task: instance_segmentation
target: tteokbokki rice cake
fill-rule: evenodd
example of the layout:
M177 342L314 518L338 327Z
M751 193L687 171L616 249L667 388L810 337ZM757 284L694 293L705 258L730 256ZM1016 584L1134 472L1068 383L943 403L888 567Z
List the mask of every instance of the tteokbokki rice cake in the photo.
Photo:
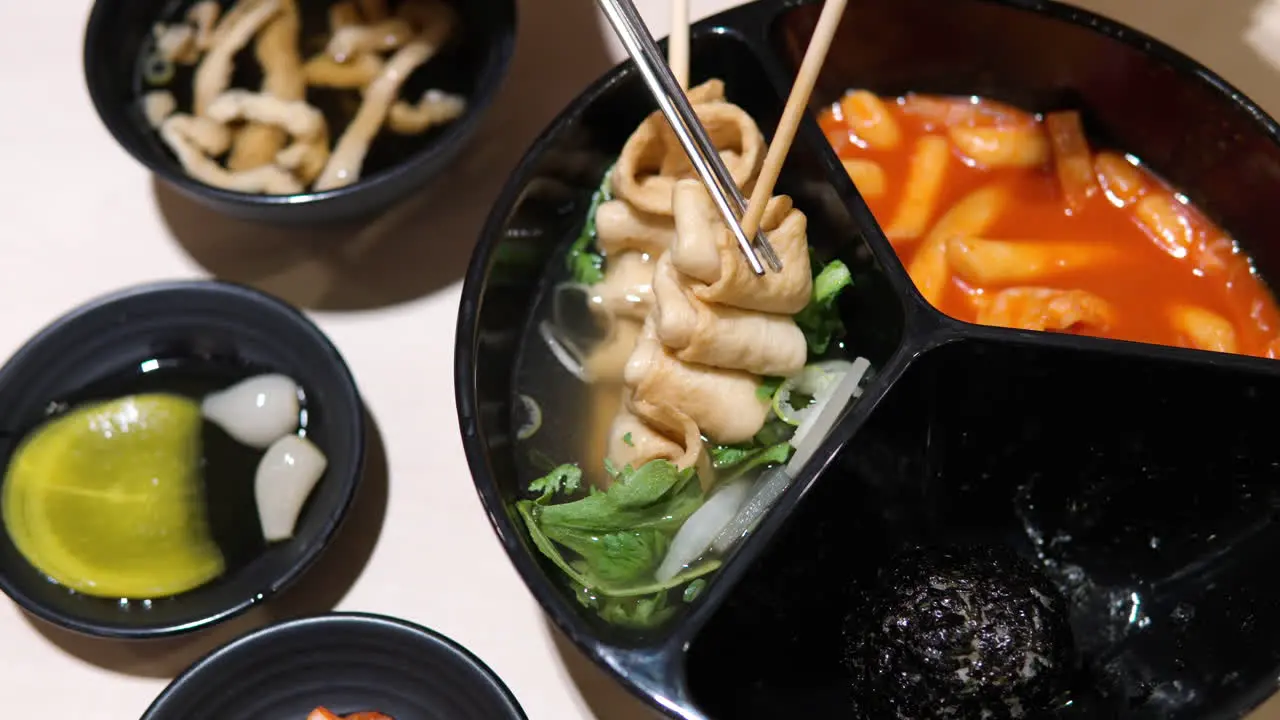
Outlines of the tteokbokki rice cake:
M854 89L820 113L821 127L924 298L944 312L963 321L1021 329L1052 331L1275 358L1280 352L1280 315L1274 298L1234 240L1131 154L1091 147L1078 112L1031 113L987 99L911 94L894 98Z

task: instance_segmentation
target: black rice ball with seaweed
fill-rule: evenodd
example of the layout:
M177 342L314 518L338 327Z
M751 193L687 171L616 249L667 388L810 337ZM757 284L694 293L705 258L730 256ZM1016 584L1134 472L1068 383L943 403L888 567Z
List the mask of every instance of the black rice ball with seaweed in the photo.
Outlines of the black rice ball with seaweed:
M1005 547L967 546L942 548L914 548L895 557L880 573L880 580L864 594L859 610L847 617L845 632L845 658L857 717L911 720L986 718L993 720L1040 717L1068 688L1077 662L1065 598L1041 572Z

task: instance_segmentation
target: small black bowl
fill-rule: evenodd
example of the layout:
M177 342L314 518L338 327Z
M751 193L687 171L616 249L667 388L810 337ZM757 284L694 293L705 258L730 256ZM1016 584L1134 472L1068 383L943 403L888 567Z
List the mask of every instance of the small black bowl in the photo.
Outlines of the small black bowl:
M375 214L417 189L445 169L470 141L501 85L513 53L517 20L514 0L460 0L453 3L460 17L458 36L444 50L411 76L402 91L404 97L416 99L426 88L438 88L466 96L469 107L460 119L417 137L404 138L381 133L370 149L359 181L338 189L289 195L260 195L227 191L192 179L145 120L141 107L142 85L139 74L141 54L156 22L179 16L190 3L185 0L96 0L90 14L84 38L84 73L92 101L105 126L127 152L183 195L232 217L279 224L308 224L357 219ZM258 80L251 42L238 58L233 86L256 88ZM305 29L324 20L326 0L299 0ZM255 72L242 72L246 67L255 67Z
M141 720L222 720L232 718L254 718L258 720L303 720L319 705L337 714L376 711L398 720L445 718L452 720L523 720L526 716L507 687L481 660L453 641L433 631L401 620L369 614L336 613L275 624L234 640L201 659L169 685L142 716Z
M7 532L0 532L0 589L32 615L75 632L105 637L136 639L175 635L212 625L241 613L292 583L315 561L334 536L355 495L363 465L365 434L363 406L353 379L340 354L323 333L301 313L277 299L238 285L208 281L180 281L139 286L91 301L54 322L17 351L0 370L0 427L13 433L0 439L0 465L6 464L22 433L42 422L49 403L159 357L200 357L261 371L279 372L292 376L307 394L308 436L326 454L329 466L304 507L294 538L268 546L206 586L169 598L127 602L76 594L50 581L19 554Z

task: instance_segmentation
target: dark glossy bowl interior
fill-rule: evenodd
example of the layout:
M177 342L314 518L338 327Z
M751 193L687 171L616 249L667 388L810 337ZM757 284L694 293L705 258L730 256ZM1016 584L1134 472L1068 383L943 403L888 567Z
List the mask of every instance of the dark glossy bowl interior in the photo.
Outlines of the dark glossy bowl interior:
M50 582L18 553L7 533L0 533L0 589L35 616L78 632L109 637L146 638L186 632L225 620L268 598L290 584L314 562L333 537L353 499L363 466L364 422L362 402L346 364L325 335L301 313L276 299L241 286L217 282L195 281L140 286L89 302L54 322L17 351L0 370L0 422L5 429L21 433L41 423L50 402L158 357L202 356L260 371L279 372L293 377L307 395L308 437L327 455L328 467L305 505L293 539L271 545L215 581L187 593L149 602L124 602L72 593ZM21 435L8 435L0 446L0 457L6 465Z
M1046 569L1073 603L1072 620L1087 664L1063 717L1236 718L1275 690L1280 658L1271 629L1280 601L1265 573L1280 537L1274 510L1277 451L1267 444L1265 411L1280 388L1280 366L1272 361L1115 341L979 327L947 318L922 300L811 117L803 123L779 185L810 218L810 244L852 266L856 285L842 301L850 351L869 357L878 373L808 468L681 618L646 636L608 626L577 602L558 571L532 546L511 505L531 478L520 448L512 444L512 394L527 353L542 351L525 338L547 268L578 234L591 192L639 120L654 107L634 69L623 64L582 95L536 143L510 181L486 228L462 293L456 366L460 423L477 488L516 567L553 620L594 659L652 704L678 717L850 717L851 708L839 660L842 617L857 607L855 591L893 550L914 541L979 541L1007 544ZM851 3L817 89L815 109L851 88L984 95L1035 110L1082 109L1095 143L1131 151L1172 182L1251 252L1263 277L1280 277L1271 199L1280 193L1280 136L1273 121L1217 77L1164 45L1103 19L1053 3L988 0L880 2ZM692 75L725 79L728 94L770 134L819 10L814 4L759 2L707 19L694 31Z
M279 623L244 636L212 652L177 678L143 715L142 720L222 720L248 717L257 720L301 720L319 705L341 715L364 711L382 712L398 720L445 718L452 720L522 720L525 716L509 690L480 659L442 635L404 621L366 614L333 614Z
M180 16L191 3L186 0L96 0L85 32L84 69L89 92L100 118L122 147L161 179L189 198L232 216L280 224L306 224L359 218L374 214L421 187L447 167L467 145L501 85L514 50L516 15L515 0L467 0L452 3L460 15L460 29L444 50L412 75L402 90L402 97L416 99L429 87L463 95L469 100L466 113L454 122L415 137L401 137L383 131L372 145L358 182L329 191L283 196L236 193L207 185L190 178L142 115L138 71L141 48L158 20ZM261 81L251 43L238 57L233 86L256 88ZM298 0L304 18L304 33L310 28L323 29L329 0Z

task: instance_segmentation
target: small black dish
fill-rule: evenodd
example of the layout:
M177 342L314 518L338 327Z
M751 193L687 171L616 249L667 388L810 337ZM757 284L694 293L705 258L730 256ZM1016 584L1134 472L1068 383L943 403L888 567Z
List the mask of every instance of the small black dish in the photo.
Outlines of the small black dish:
M362 473L365 436L363 408L355 383L343 359L327 337L299 311L272 297L239 285L210 281L180 281L139 286L93 300L52 323L20 348L0 370L0 426L11 433L0 440L0 465L6 465L22 435L45 419L50 404L157 358L194 357L225 367L238 367L255 372L280 372L293 377L306 393L307 435L327 456L328 468L306 503L293 538L257 549L214 581L181 595L147 601L114 600L77 594L51 582L18 552L7 532L0 532L0 588L25 610L43 620L83 634L126 639L170 636L210 626L234 616L284 589L310 567L333 538L353 500Z
M221 720L240 717L261 720L303 720L319 705L341 716L355 712L380 712L396 720L426 720L433 717L454 720L523 720L526 716L509 690L483 662L457 643L435 632L405 621L371 614L335 613L275 624L236 639L207 655L174 680L146 711L140 720Z
M573 102L535 142L496 203L467 274L459 314L455 379L461 432L478 493L512 562L552 620L594 661L658 710L679 718L855 718L841 661L840 630L889 556L913 543L1004 545L1043 570L1067 598L1084 674L1053 718L1238 719L1276 690L1280 666L1280 592L1267 576L1280 551L1278 448L1268 435L1280 390L1280 362L1178 348L976 326L944 316L921 297L811 114L802 123L777 186L808 216L810 241L820 254L844 260L855 280L839 302L850 350L869 359L875 372L864 393L761 523L664 627L637 632L604 622L534 545L513 505L527 493L540 448L519 440L518 394L528 355L541 351L533 319L582 228L590 199L628 137L655 106L632 63L617 66ZM1280 224L1271 208L1280 190L1280 126L1222 78L1160 42L1100 16L1046 0L850 2L814 93L815 111L852 89L986 96L1038 112L1078 108L1097 143L1134 153L1239 241L1263 278L1280 279ZM766 137L772 134L822 5L815 1L760 0L709 18L692 28L691 83L721 77L729 99L754 117ZM571 394L545 417L557 417L559 438L583 431ZM579 454L568 446L552 455L561 463Z
M466 96L469 107L460 119L415 138L381 135L372 145L360 179L351 185L327 191L285 195L263 195L234 192L206 185L190 177L142 116L139 68L142 50L156 22L180 16L191 3L187 0L97 0L92 7L84 38L84 71L89 93L100 118L120 145L164 182L191 199L232 217L278 224L309 224L358 219L376 214L437 176L465 149L502 85L514 48L517 19L515 0L466 0L452 3L461 18L456 39L407 81L402 96L416 99L426 88L438 88ZM239 67L253 64L253 43L237 57L236 87L257 87L259 72L241 73ZM298 0L304 23L324 23L326 0Z

